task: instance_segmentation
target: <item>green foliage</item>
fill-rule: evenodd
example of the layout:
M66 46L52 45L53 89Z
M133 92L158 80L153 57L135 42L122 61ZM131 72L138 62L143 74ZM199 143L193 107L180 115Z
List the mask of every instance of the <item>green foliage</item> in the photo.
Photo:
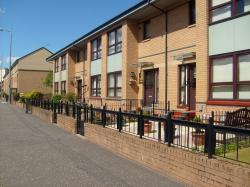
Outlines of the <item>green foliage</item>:
M198 116L196 115L193 119L194 122L200 123L201 121L201 120L200 116Z
M39 100L43 98L43 94L41 92L33 91L29 93L28 93L27 97L28 96L27 98L37 100Z
M58 94L55 95L51 97L53 98L51 98L53 102L56 102L54 103L59 102L63 99L62 95Z
M236 142L230 142L232 143L227 143L225 147L223 146L225 145L222 145L218 146L215 150L215 155L220 155L224 154L224 150L225 148L225 153L233 152L237 150ZM238 149L240 149L250 147L250 142L247 140L241 140L243 141L239 141L238 145Z
M53 86L53 73L51 70L47 75L43 81L43 85L46 87L48 87L52 88Z
M17 93L13 93L13 97L14 101L18 101L20 98L20 93L16 92Z
M67 93L67 94L65 98L66 101L71 102L75 102L76 98L76 97L75 93L71 92Z

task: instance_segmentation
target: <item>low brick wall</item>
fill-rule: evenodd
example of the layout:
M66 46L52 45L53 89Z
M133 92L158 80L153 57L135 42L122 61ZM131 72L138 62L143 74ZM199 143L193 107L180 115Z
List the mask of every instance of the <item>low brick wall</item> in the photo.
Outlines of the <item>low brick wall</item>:
M53 112L51 111L46 110L38 107L32 106L31 109L31 113L41 119L49 123L52 123L53 121L52 122L53 118Z
M76 119L75 119L71 117L59 114L57 116L57 123L59 127L72 134L76 134Z
M112 129L104 128L101 126L89 124L85 124L85 135L87 139L127 158L138 162L146 166L159 171L163 174L171 176L186 183L191 186L221 186L244 187L250 186L250 166L229 162L224 159L208 159L206 156L194 153L177 148L172 147L152 141L138 138L138 137L123 133L120 133Z
M14 101L14 106L15 104L18 108L23 109L25 108L25 105L23 103L15 102Z

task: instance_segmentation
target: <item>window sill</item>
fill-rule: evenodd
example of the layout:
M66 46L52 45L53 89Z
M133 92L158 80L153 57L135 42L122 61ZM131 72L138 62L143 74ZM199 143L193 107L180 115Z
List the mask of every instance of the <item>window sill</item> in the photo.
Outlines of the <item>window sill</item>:
M122 100L122 98L120 97L107 97L104 99L109 100Z
M207 105L216 105L231 106L239 106L246 107L250 107L250 101L246 101L234 100L209 100L208 102L207 100Z
M191 28L196 27L196 23L194 24L190 24L192 25L187 26L187 28Z
M99 100L103 99L99 96L90 96L89 100L90 99L95 99Z
M145 43L151 40L151 36L150 38L144 39L143 38L142 43Z

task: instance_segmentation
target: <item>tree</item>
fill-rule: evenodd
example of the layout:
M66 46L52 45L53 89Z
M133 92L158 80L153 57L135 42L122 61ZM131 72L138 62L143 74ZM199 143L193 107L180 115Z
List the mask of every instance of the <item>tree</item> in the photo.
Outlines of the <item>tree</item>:
M53 85L53 73L51 70L47 75L43 81L43 85L46 87L51 87L52 89Z

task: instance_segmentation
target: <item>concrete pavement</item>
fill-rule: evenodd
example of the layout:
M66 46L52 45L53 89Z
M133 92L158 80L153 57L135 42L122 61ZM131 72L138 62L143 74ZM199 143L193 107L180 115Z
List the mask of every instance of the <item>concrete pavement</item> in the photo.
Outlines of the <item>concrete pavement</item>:
M175 187L184 186L184 185L147 168L141 166L136 163L120 157L98 146L80 138L66 133L61 129L53 125L47 124L39 119L22 111L14 106L7 104L0 103L0 186L9 186L13 187L18 186L32 187L47 186L134 186L146 186L150 187L154 186Z

